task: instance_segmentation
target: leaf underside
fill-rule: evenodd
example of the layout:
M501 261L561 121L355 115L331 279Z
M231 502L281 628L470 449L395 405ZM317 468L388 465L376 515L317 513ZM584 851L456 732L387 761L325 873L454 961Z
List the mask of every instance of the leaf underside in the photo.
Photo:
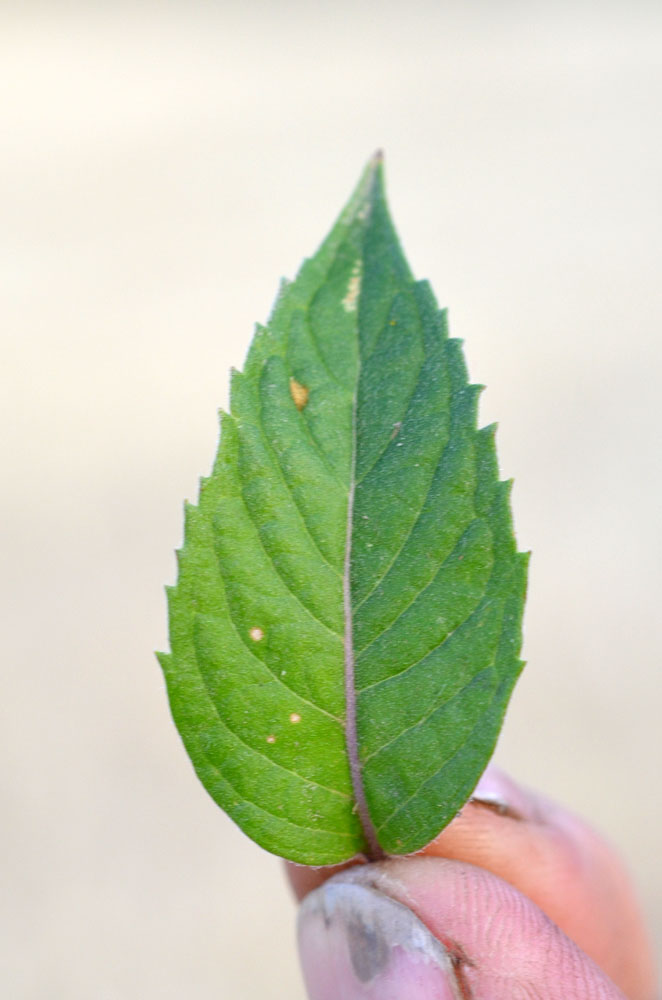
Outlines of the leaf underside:
M427 282L413 281L384 202L381 159L375 157L325 243L292 283L284 283L267 327L258 327L243 372L233 373L230 414L223 414L220 446L211 477L202 480L198 506L187 505L177 587L168 588L171 654L161 654L173 716L200 779L214 799L260 846L292 860L313 865L335 864L361 853L369 857L415 852L433 839L468 799L492 753L510 694L522 666L519 657L527 559L515 549L509 506L509 484L498 480L493 427L476 429L479 387L468 383L460 342L448 338L445 319Z

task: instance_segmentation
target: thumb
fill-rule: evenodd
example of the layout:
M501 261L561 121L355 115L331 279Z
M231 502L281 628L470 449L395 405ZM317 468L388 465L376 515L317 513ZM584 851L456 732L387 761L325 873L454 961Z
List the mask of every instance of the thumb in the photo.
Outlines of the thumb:
M544 997L548 1000L623 1000L624 996L608 978L535 904L494 874L464 863L425 856L354 868L340 873L306 896L299 914L299 947L304 977L310 1000L450 1000L510 1000L514 997Z

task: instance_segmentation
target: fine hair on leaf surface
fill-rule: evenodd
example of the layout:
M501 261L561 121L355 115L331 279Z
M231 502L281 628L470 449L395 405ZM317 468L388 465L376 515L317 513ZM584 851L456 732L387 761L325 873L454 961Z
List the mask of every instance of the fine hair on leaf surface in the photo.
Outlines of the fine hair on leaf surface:
M382 157L376 154L326 240L292 282L284 282L268 324L257 328L243 371L232 374L230 413L222 415L220 444L211 475L202 481L197 506L187 505L176 587L168 588L171 653L160 654L174 719L201 782L219 805L261 846L292 861L313 865L337 864L360 854L371 859L420 850L436 836L469 798L492 753L511 692L522 666L519 656L528 557L515 549L507 482L499 481L493 427L477 429L478 386L469 384L460 342L451 338L428 282L413 280L385 204Z

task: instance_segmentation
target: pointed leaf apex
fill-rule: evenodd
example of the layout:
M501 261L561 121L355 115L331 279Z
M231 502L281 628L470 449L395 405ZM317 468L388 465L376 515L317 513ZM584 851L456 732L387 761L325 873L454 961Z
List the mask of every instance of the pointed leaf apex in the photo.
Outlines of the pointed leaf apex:
M369 160L353 193L341 217L341 222L350 226L357 221L364 223L368 220L376 203L384 200L384 180L383 155L380 149Z
M365 174L370 201L374 202L377 198L384 198L384 152L380 149L374 153L369 162L366 169Z

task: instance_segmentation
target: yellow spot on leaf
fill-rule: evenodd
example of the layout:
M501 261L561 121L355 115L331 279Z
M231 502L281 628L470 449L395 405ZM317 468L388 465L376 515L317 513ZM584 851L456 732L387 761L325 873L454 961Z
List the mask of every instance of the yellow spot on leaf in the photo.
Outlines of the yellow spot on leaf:
M252 640L256 642L261 641L264 637L264 631L258 627L254 627L249 630L249 635Z
M296 724L294 723L299 723L301 720L301 716L297 713L291 713L290 717L289 718L291 723Z
M290 392L293 400L298 410L301 411L307 404L309 396L309 389L301 384L295 379L292 377L290 380Z
M266 737L266 742L270 744L274 744L276 741L276 739L275 735L271 734Z

